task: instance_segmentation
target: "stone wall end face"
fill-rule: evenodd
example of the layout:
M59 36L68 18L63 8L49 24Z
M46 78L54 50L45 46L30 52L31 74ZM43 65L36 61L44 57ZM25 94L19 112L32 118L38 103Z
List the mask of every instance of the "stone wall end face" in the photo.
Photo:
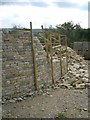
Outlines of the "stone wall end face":
M16 97L27 94L27 92L34 90L34 83L33 66L32 48L31 46L30 33L29 31L21 30L3 30L2 33L2 87L3 85L2 92L2 96L5 98L9 98ZM47 59L45 51L44 51L42 46L38 39L35 39L34 42L37 66L37 74L38 86L40 86L43 84L48 85L51 80L50 69L48 69L48 67L50 68L50 65L47 61Z

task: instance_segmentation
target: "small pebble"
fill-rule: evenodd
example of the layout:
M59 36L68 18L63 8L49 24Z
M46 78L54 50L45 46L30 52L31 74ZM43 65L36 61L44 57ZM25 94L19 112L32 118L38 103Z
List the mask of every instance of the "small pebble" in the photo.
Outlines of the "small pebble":
M11 114L10 113L7 114L10 118Z
M22 98L17 98L18 103L19 102L23 100Z
M42 112L43 111L46 109L42 108Z
M88 111L88 109L86 108L82 109L85 111Z
M15 103L15 100L12 99L8 101L11 103Z
M80 91L80 93L83 93L83 91Z

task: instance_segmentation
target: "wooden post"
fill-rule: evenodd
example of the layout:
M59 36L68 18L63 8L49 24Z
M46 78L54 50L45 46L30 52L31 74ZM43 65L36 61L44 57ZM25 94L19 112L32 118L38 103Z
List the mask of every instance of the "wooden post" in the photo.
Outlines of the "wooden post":
M52 82L54 85L54 77L53 73L54 75L53 70L53 56L52 45L51 32L49 33L50 41L50 52L51 60L50 58L51 62L51 70Z
M47 56L47 58L49 58L48 47L48 42L45 38L45 42L44 40L45 44L45 45Z
M65 34L65 40L66 52L66 59L67 69L67 73L68 71L68 57L67 53L68 55L67 50L67 36Z
M56 43L56 39L54 39L53 44L53 46L57 45L54 43ZM56 34L54 33L53 32L54 38L56 38Z
M32 22L30 22L30 33L31 41L32 49L33 61L34 73L34 82L35 90L37 90L37 71L36 73L37 68L36 63L36 59L34 47L33 37L32 32Z
M47 45L46 43L47 49L47 58L49 58L49 45L50 43L48 38L49 34L48 32L47 35Z
M42 31L43 29L43 25L41 25Z
M60 55L60 72L62 78L62 59L61 46L61 42L60 37L60 33L58 33L58 37L60 46L59 45Z
M44 41L46 50L47 56L48 59L49 57L48 48L48 44L46 38ZM42 31L43 33L43 25L41 25Z

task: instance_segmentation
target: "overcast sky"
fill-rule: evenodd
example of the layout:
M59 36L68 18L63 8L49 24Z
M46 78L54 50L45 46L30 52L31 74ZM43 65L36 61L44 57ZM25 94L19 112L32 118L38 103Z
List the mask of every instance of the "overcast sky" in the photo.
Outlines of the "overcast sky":
M53 25L53 27L57 25L57 24L61 24L65 22L72 21L73 21L75 25L76 23L81 25L81 27L86 28L88 28L88 0L0 0L0 28L5 27L9 27L9 28L13 26L14 25L19 25L19 23L22 27L26 27L29 28L29 23L31 20L33 24L33 28L41 28L41 25L44 25L44 27L49 27L47 26Z

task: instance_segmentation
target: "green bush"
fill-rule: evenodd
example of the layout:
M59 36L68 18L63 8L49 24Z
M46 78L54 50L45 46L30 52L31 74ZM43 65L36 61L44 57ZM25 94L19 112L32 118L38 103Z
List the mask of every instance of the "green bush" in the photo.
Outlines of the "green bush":
M44 43L44 38L43 38L38 35L38 40L39 38L40 43Z
M57 118L65 118L65 113L64 112L60 112L57 114Z

